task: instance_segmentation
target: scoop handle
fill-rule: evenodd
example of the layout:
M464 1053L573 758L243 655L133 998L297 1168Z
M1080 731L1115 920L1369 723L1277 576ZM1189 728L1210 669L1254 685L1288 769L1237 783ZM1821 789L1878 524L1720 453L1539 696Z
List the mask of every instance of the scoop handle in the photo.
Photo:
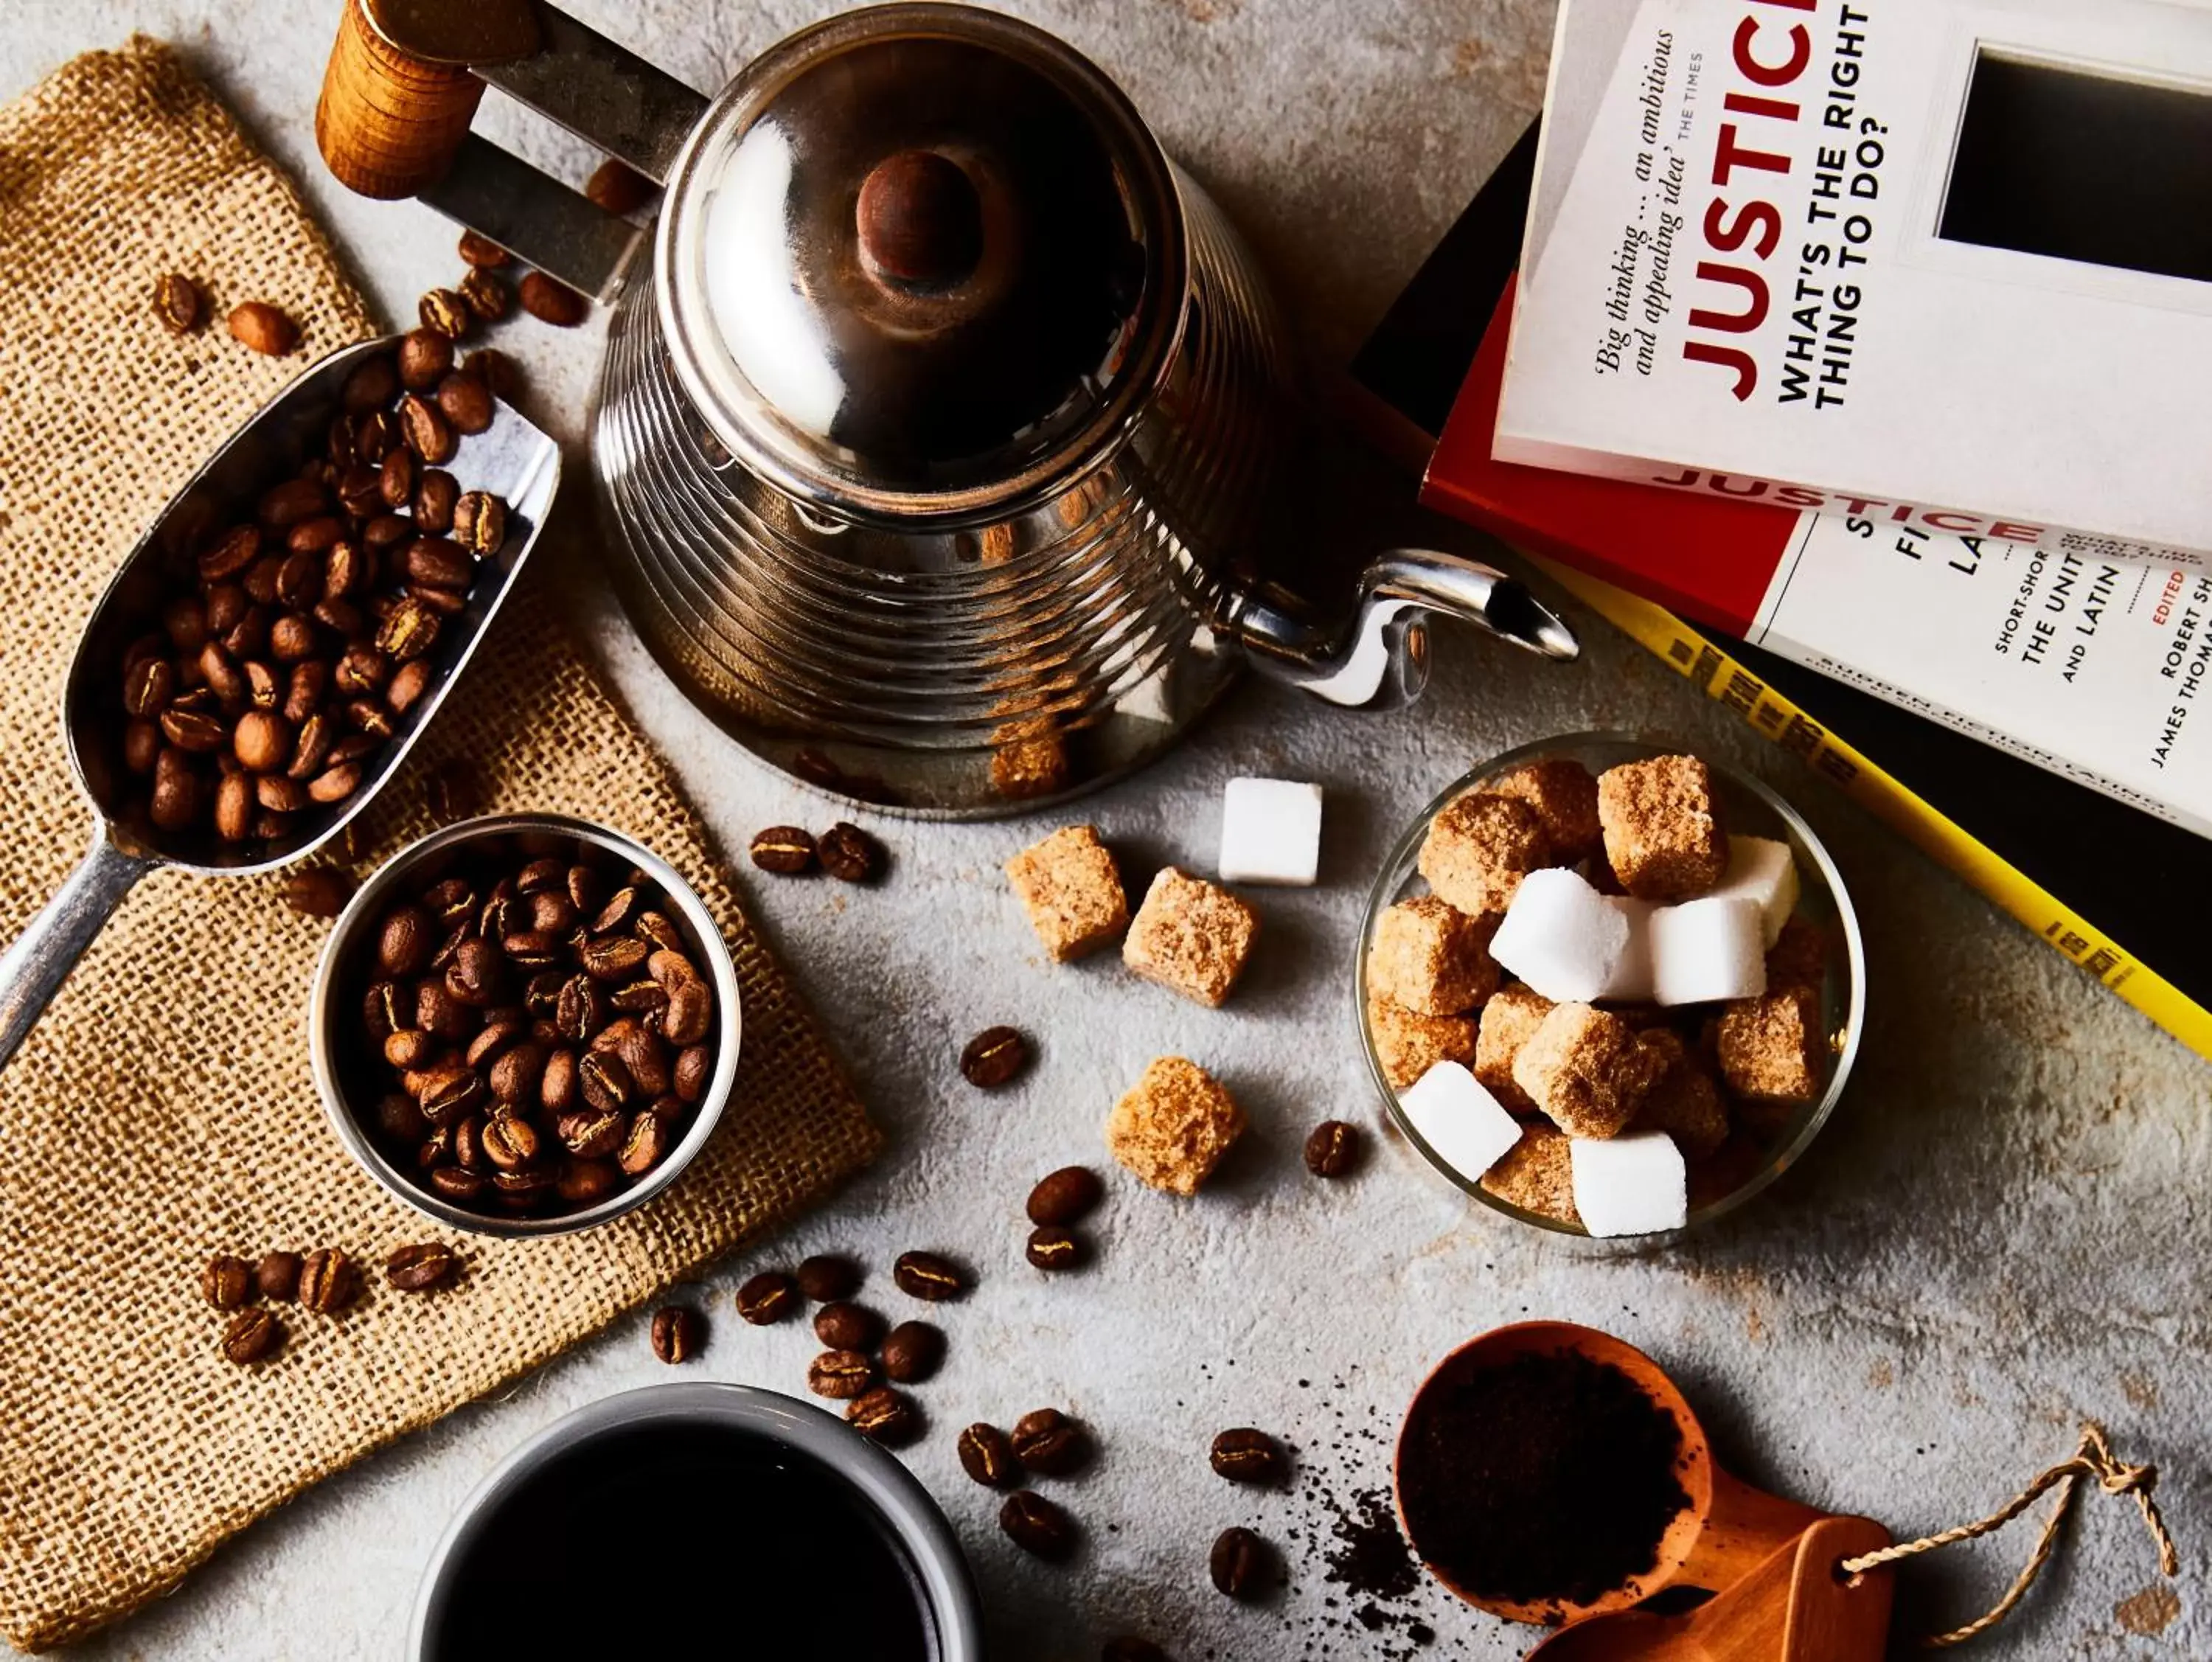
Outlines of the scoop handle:
M1686 1562L1670 1580L1670 1585L1686 1585L1718 1592L1737 1582L1808 1529L1832 1516L1819 1509L1756 1488L1716 1465L1713 1470L1711 1506L1702 1530Z
M4 1068L77 962L125 895L155 862L120 849L104 823L97 825L90 850L50 901L0 958L0 1068Z

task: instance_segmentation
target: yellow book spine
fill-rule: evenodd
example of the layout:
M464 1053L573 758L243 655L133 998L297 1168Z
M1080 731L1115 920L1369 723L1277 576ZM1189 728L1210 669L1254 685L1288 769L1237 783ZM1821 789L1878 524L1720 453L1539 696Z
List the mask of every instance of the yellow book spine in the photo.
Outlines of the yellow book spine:
M1840 740L1695 630L1662 607L1558 563L1532 557L1530 560L1570 592L1712 697L1735 710L1758 732L1798 756L1874 815L1960 877L2139 1011L2199 1054L2212 1059L2212 1014L2129 953L2103 931L2023 874L1867 757Z

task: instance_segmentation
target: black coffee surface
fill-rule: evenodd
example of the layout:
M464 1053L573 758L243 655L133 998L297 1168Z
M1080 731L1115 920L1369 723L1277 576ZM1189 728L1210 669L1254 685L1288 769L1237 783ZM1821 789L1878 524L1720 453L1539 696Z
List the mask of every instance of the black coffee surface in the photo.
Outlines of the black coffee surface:
M611 1431L566 1451L481 1516L455 1553L446 1600L430 1621L427 1654L434 1662L657 1657L760 1662L815 1653L805 1624L834 1610L839 1654L896 1662L929 1662L939 1653L911 1562L848 1482L829 1469L744 1433L662 1423Z

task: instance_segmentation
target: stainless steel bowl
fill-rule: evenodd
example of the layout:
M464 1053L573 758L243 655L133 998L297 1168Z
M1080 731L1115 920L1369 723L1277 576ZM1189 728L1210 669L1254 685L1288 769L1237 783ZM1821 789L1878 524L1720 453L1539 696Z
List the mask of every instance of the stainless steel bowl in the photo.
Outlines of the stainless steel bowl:
M358 1163L389 1192L425 1216L463 1231L503 1237L551 1236L588 1228L633 1210L672 1185L713 1134L732 1088L741 1042L740 994L732 959L712 916L690 886L665 861L623 834L584 820L553 814L510 814L475 819L429 834L392 857L360 888L337 920L319 963L309 1000L312 1066L325 1112L339 1139ZM366 985L362 975L384 910L418 871L458 848L497 837L536 832L595 844L644 871L665 895L699 964L714 983L717 1003L718 1050L714 1073L684 1136L644 1178L591 1206L562 1215L533 1217L481 1211L456 1204L430 1190L386 1158L362 1118L389 1087L377 1063L360 1051L353 1031Z
M586 1441L653 1423L688 1422L771 1444L844 1480L886 1528L904 1559L933 1624L935 1662L980 1662L984 1653L980 1606L969 1570L950 1525L926 1490L900 1462L825 1411L777 1393L727 1383L702 1382L660 1385L628 1391L577 1409L531 1438L499 1463L464 1503L433 1551L416 1599L405 1655L423 1662L452 1590L450 1579L474 1532L511 1493L557 1458ZM732 1637L744 1630L745 1616L732 1613ZM727 1503L742 1507L744 1496L731 1495Z

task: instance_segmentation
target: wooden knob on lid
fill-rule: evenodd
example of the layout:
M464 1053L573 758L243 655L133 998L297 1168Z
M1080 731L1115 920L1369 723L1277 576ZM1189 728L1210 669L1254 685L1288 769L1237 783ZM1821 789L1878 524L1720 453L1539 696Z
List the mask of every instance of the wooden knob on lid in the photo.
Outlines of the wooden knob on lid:
M980 196L965 170L955 161L933 150L912 149L896 153L878 164L863 180L856 204L859 248L865 265L877 279L913 288L941 289L957 285L974 271L982 254L982 214Z

